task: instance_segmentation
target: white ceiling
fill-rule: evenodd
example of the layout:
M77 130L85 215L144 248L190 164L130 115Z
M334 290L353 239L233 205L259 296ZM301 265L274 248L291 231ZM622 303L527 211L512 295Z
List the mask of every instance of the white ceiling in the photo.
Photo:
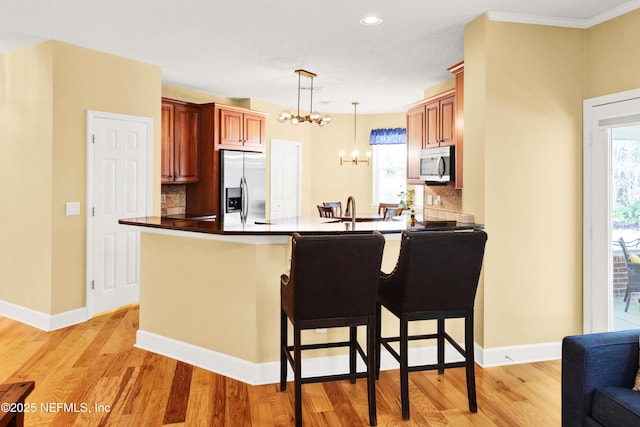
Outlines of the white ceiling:
M293 71L300 68L316 73L314 97L314 106L319 112L352 113L351 101L359 101L358 113L403 112L406 105L422 98L424 89L452 77L445 69L463 60L463 26L487 11L493 19L520 22L529 22L585 28L640 6L640 0L385 0L326 0L322 1L240 0L0 0L0 53L46 40L53 39L162 66L163 83L190 88L230 98L255 98L295 109L297 100L297 76ZM360 25L359 20L369 14L379 15L384 21L380 26L368 27ZM301 110L308 111L308 91L302 93Z

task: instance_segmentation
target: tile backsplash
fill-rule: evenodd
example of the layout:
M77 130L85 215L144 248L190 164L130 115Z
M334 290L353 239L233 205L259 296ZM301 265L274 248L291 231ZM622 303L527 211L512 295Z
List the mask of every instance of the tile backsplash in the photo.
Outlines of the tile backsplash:
M452 183L447 185L428 186L415 186L417 192L420 187L422 187L424 193L423 204L423 215L432 217L448 219L455 219L457 213L462 213L462 203L461 190L455 190ZM161 186L161 193L164 199L161 203L161 216L181 214L185 213L186 201L186 184L168 184ZM440 197L440 205L435 205L437 197ZM430 195L432 204L427 203Z
M163 203L161 200L161 216L181 214L185 213L186 199L186 184L170 184L161 186L161 192Z
M423 208L423 215L436 218L448 219L455 220L458 213L462 213L462 191L454 189L454 183L444 185L439 185L423 186L424 191ZM435 204L439 201L439 204Z

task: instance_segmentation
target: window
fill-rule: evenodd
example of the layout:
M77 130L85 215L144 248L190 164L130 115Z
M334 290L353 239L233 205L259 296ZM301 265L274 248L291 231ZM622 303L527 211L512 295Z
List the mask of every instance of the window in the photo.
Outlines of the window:
M377 205L382 202L389 203L399 202L400 198L400 193L406 191L406 145L378 145L373 147L373 204Z
M394 129L375 129L371 131L370 142L373 149L373 198L372 196L373 205L376 206L380 203L392 203L400 201L400 193L406 191L406 129L402 128Z

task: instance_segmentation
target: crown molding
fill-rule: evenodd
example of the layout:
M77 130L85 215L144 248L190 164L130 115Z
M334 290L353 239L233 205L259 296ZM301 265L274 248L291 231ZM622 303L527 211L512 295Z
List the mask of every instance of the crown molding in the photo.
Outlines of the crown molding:
M615 8L611 9L596 16L588 20L586 20L588 24L586 28L588 28L625 14L634 10L640 8L640 0L632 0Z
M488 19L492 21L527 24L542 25L563 27L576 28L586 28L586 20L580 19L562 18L545 16L521 14L514 13L494 12L491 11L487 13Z
M516 23L553 26L571 28L586 29L625 14L636 9L640 8L640 0L633 0L588 19L582 19L562 18L545 16L497 12L492 11L486 12L489 20L494 21Z

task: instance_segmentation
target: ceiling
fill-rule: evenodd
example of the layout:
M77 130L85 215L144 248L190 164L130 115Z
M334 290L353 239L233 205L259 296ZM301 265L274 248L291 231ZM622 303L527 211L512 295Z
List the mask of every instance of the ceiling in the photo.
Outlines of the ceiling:
M539 0L527 2L520 0L326 0L314 3L277 0L109 0L2 0L0 4L0 53L46 40L52 39L161 66L163 83L189 88L230 98L254 98L295 109L297 101L297 69L304 69L317 74L314 84L314 109L321 112L344 113L353 112L352 101L359 101L358 113L403 112L406 105L422 98L424 89L452 77L445 69L463 60L463 26L487 11L492 19L585 28L638 7L640 0ZM371 13L385 20L379 26L365 27L358 22ZM302 91L301 110L308 111L309 91ZM302 86L308 86L309 80L302 78Z

